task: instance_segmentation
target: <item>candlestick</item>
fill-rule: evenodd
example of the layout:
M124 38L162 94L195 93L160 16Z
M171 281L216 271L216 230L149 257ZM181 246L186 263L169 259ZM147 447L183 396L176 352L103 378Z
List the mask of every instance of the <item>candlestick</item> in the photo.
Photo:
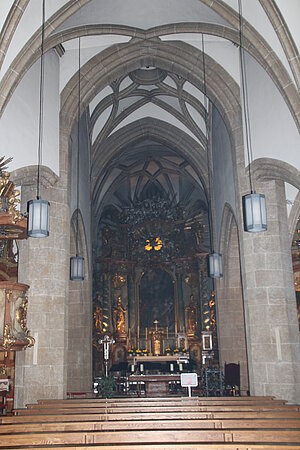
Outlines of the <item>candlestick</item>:
M167 341L169 336L168 329L168 325L166 328L166 335Z
M147 352L148 342L148 330L146 326L145 331L145 346Z

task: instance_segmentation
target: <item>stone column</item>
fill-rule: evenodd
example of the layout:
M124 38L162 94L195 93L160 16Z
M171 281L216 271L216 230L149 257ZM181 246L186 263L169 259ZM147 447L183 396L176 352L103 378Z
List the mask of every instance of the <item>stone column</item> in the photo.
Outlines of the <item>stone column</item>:
M265 233L242 233L243 244L245 309L247 326L247 340L249 364L250 387L251 395L272 395L293 402L300 403L300 346L292 268L291 251L289 240L284 186L284 182L272 180L256 186L257 192L266 193L268 229Z
M15 407L23 407L27 404L42 398L63 398L66 393L67 372L66 367L66 362L68 323L68 306L67 302L69 285L69 252L70 240L69 211L66 184L63 179L59 179L48 169L44 169L42 175L41 197L50 201L50 236L45 238L30 238L19 243L19 281L31 285L28 294L28 326L36 340L34 347L17 353L16 358L15 393ZM33 179L36 171L29 167L24 173L22 188L21 210L25 211L28 199L36 198L36 186Z

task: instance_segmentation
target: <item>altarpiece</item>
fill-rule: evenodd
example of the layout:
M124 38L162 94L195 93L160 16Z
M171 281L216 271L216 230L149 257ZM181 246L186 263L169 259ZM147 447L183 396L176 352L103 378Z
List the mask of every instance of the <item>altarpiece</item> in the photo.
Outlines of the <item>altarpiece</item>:
M119 373L130 369L133 356L161 357L156 361L164 361L164 356L177 355L186 355L195 370L200 371L202 366L218 359L214 293L207 269L207 256L209 249L209 234L207 210L203 207L195 211L187 211L178 203L162 196L137 200L132 206L121 209L109 208L99 224L99 254L95 265L93 310L94 318L93 336L94 356L94 377L102 376L104 368L102 348L98 341L106 334L115 340L110 361L110 372ZM170 371L174 370L174 363L152 366L143 357L142 370Z

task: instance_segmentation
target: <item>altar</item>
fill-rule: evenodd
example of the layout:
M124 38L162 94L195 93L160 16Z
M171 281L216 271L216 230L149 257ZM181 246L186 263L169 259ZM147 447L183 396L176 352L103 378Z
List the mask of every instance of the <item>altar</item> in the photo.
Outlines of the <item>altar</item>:
M207 252L203 250L201 240L204 235L204 223L200 222L191 223L187 228L183 219L184 211L163 198L155 196L138 202L130 208L124 208L118 221L120 228L118 233L105 222L101 228L102 244L102 254L97 259L98 273L93 302L93 343L94 349L93 362L95 378L100 377L104 374L124 378L136 376L150 377L159 377L153 384L153 390L159 390L166 393L169 380L163 377L174 377L185 371L201 373L202 367L218 361L214 292L207 273ZM115 343L111 345L109 359L104 358L104 335ZM148 391L152 389L150 380L144 378L141 382Z
M128 377L129 389L129 393L135 392L139 396L144 395L148 397L164 397L169 395L178 393L180 390L180 374L169 374L147 375L142 374L138 375L133 374Z
M189 358L188 354L183 355L175 354L173 355L163 355L159 356L153 355L133 355L128 357L128 362L131 373L128 378L129 388L129 393L135 393L138 395L144 395L149 397L154 396L166 396L172 394L176 394L181 391L180 380L180 375L188 366L189 362Z
M133 364L134 366L145 363L171 363L169 364L176 363L181 364L188 363L189 361L189 356L186 352L185 354L179 355L180 354L174 355L164 355L160 356L144 355L136 355L128 356L128 362L129 364Z

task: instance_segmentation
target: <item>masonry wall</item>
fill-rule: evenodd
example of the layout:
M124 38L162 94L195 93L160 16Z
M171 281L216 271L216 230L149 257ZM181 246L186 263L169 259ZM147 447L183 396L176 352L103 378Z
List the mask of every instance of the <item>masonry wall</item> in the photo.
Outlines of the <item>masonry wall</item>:
M28 403L44 398L63 398L66 392L67 380L66 362L67 336L66 322L68 312L66 299L68 299L69 259L69 213L66 184L61 179L53 185L41 190L42 198L50 201L50 235L46 238L29 238L19 243L19 281L28 284L30 288L28 294L28 326L36 340L34 347L16 353L15 400L15 407L23 407ZM26 201L36 197L35 185L22 185L22 210L26 209Z

